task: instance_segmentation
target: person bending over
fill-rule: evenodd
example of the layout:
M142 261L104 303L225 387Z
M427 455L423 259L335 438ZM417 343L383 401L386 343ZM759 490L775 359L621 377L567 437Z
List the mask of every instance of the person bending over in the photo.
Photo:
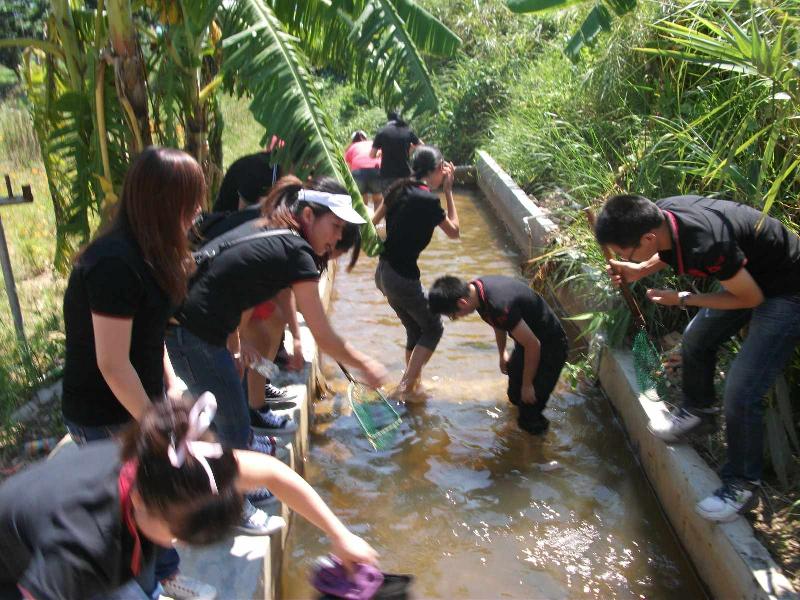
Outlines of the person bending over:
M519 408L518 426L522 429L534 435L546 433L550 422L542 413L557 382L567 357L568 342L560 321L542 297L521 281L505 276L485 276L466 282L452 275L436 279L429 292L429 305L432 313L446 315L455 320L476 311L494 330L499 356L499 367L501 372L508 375L508 399ZM510 356L505 348L509 334L515 343Z
M155 549L177 545L209 545L233 534L233 527L242 519L242 494L266 485L291 508L323 531L331 541L333 553L351 568L354 563L376 564L377 554L364 540L349 532L318 495L298 474L276 459L263 454L223 448L207 430L217 406L212 394L205 394L197 400L168 398L147 407L140 420L124 432L121 445L115 440L98 441L75 450L65 449L4 481L0 491L0 597L42 600L71 599L147 598L139 588L150 589L155 581Z
M682 404L674 408L664 422L650 422L651 433L667 442L677 442L713 423L711 408L715 400L714 377L718 348L748 323L748 333L726 376L724 396L728 460L721 470L722 486L696 505L697 513L713 521L728 521L758 504L756 489L762 476L764 395L778 377L800 339L800 239L777 220L747 206L728 201L694 196L669 197L653 202L639 195L618 195L609 199L598 217L594 233L599 243L608 245L623 261L610 261L617 274L611 276L616 285L633 282L669 266L681 275L718 280L721 290L709 293L656 289L646 290L649 300L667 306L701 308L684 331L682 347Z

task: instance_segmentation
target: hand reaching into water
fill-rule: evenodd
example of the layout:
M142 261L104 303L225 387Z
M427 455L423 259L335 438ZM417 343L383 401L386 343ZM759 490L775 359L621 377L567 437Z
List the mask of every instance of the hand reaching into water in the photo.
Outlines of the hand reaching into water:
M350 575L354 574L354 564L367 564L378 567L378 554L366 541L348 531L339 537L332 539L333 553L341 560L343 565Z
M369 358L367 358L363 363L360 369L365 383L372 387L377 388L385 382L387 378L387 371L384 365L376 360Z

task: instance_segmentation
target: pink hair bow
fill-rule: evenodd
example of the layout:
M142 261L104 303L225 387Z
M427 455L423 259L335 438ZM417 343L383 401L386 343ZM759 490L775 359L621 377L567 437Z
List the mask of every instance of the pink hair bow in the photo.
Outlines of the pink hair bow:
M173 467L179 468L184 464L187 454L192 455L203 467L208 477L211 490L214 494L218 494L218 490L212 470L208 462L207 458L219 458L223 452L221 445L217 443L206 442L199 439L209 428L213 420L217 407L215 396L209 392L205 392L199 397L190 411L189 420L189 428L184 438L176 446L174 438L168 449L168 457Z

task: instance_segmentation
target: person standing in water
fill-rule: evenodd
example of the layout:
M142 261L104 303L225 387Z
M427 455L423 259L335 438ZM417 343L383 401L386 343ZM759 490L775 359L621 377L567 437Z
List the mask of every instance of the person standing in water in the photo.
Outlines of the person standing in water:
M383 200L380 174L381 156L371 157L372 143L364 131L358 130L352 134L351 141L344 153L345 160L358 186L360 192L366 201L371 197L374 209L378 209Z
M412 174L408 159L415 148L423 143L404 120L395 111L387 114L388 121L377 133L373 141L370 156L374 158L381 154L380 177L380 186L384 193L391 184L399 179L406 178Z
M545 300L526 284L514 278L503 276L485 276L466 282L452 276L436 279L429 293L429 307L434 314L444 314L455 320L476 311L494 330L499 356L499 370L508 376L508 399L519 408L518 426L533 435L545 434L550 422L542 413L557 382L567 357L568 341L560 321ZM510 355L505 351L508 335L514 340L514 348Z
M460 235L459 220L452 192L454 169L452 164L444 161L438 149L430 146L422 146L416 149L412 161L412 176L397 181L387 189L384 203L372 219L377 224L385 215L387 236L375 275L376 286L384 294L406 330L405 372L395 393L402 395L414 391L419 383L422 369L434 352L443 332L440 316L431 313L420 278L420 272L417 262L421 253L430 243L434 230L438 227L451 239L458 239ZM430 190L443 186L448 211L443 210L438 196Z

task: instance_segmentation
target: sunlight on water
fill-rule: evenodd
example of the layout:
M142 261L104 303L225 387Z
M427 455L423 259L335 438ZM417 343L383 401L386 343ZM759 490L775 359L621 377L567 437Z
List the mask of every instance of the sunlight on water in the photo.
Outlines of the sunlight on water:
M492 330L475 315L462 321L445 324L445 336L424 373L427 401L397 406L405 421L390 450L373 452L346 403L346 383L334 363L323 365L333 394L317 403L315 426L305 475L339 516L379 551L385 571L414 574L416 598L701 598L705 596L677 546L606 402L597 392L569 390L562 384L547 405L552 430L540 440L516 429L514 410L505 397L505 377L499 373ZM390 370L392 384L398 382L402 369L404 332L372 281L376 260L363 258L352 274L337 272L332 319L336 330L358 348L382 360ZM470 196L457 197L463 239L454 243L438 231L420 263L424 285L445 272L466 277L488 274L516 274L518 260L504 231L487 233L494 219ZM298 517L290 533L282 583L285 598L312 598L313 592L307 582L311 560L328 550L323 535Z

